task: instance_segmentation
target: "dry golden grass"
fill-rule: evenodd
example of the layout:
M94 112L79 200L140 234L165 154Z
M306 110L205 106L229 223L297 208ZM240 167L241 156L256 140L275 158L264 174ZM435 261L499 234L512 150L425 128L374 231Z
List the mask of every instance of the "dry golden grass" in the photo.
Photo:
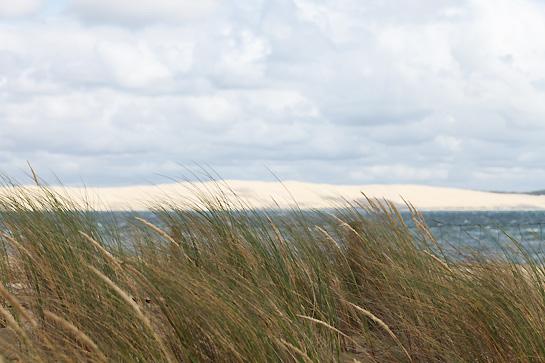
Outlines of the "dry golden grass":
M545 271L542 262L531 258L515 240L512 245L519 250L491 259L477 253L454 261L440 248L416 211L412 211L419 229L416 234L410 231L393 205L370 200L362 209L349 206L331 213L294 211L284 216L267 215L216 195L200 201L209 208L192 211L172 205L155 210L154 221L130 214L124 227L110 215L93 213L43 187L40 194L19 192L0 197L0 321L0 353L5 361L36 362L198 362L333 361L390 362L514 362L545 361Z

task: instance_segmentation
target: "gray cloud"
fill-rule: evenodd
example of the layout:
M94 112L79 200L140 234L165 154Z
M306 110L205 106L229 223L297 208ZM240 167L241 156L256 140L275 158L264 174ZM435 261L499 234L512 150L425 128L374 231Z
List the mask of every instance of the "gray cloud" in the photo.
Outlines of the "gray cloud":
M14 1L4 0L0 0L0 19L5 18L3 19L15 18L27 15L31 15L37 12L43 5L44 1L42 0L22 0Z
M11 12L9 21L0 19L0 170L19 176L29 159L39 171L56 173L64 182L108 185L165 180L156 175L180 176L194 162L210 165L226 178L271 179L267 166L285 179L340 183L419 183L490 189L539 189L545 173L542 141L545 136L543 77L545 73L545 45L538 40L545 36L545 6L533 0L514 2L506 0L419 1L289 0L177 2L164 0L139 2L70 0L66 6L35 13L41 5Z
M195 19L208 15L216 9L220 3L218 0L201 0L197 1L187 0L140 0L137 2L129 0L118 0L114 1L104 0L73 0L68 3L67 12L86 22L93 23L101 23L117 25L142 26L152 23L177 23Z

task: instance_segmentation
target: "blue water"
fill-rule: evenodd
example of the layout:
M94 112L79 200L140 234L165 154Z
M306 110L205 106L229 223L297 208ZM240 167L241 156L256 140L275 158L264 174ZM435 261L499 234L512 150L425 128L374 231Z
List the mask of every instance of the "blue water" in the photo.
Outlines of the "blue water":
M506 250L516 250L518 243L534 257L545 258L545 211L511 211L507 212L487 211L481 212L424 212L425 219L433 234L440 243L458 247L468 247L488 253L502 253ZM408 224L412 226L410 220Z
M545 261L545 211L510 211L506 212L490 211L479 211L477 212L423 212L424 218L432 233L439 243L452 251L456 249L462 249L478 250L486 254L504 254L506 250L515 250L518 243L534 257L541 258ZM144 212L138 214L154 223L160 223L153 214ZM406 223L411 229L416 230L409 214L403 213ZM127 215L119 214L118 222L125 225Z

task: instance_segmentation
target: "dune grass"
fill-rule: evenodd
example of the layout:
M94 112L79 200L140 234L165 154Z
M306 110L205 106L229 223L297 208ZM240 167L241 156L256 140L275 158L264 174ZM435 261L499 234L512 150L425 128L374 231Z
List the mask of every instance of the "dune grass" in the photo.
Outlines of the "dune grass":
M16 188L0 200L0 326L0 352L5 361L38 362L204 362L208 361L285 362L343 361L380 362L524 362L545 360L545 311L544 268L513 241L518 250L493 258L475 253L453 260L443 253L417 211L411 211L419 231L410 231L394 206L371 200L364 205L346 207L330 213L293 211L279 217L250 209L241 202L233 202L221 194L199 198L206 207L189 210L185 206L165 205L156 209L154 220L127 215L128 225L105 223L103 217L44 188L37 194Z

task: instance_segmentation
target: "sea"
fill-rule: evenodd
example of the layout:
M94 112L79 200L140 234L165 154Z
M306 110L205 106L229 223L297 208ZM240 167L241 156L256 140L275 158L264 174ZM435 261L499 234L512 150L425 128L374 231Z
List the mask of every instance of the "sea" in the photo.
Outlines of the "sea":
M423 212L424 218L432 233L439 243L455 249L465 249L478 250L484 254L493 255L512 253L519 255L522 250L534 258L545 259L545 211L452 211L447 212ZM405 214L404 218L411 229L417 230L409 215Z
M495 256L513 253L520 256L521 249L530 256L542 260L545 264L545 211L436 211L432 212L423 212L424 218L433 235L440 246L453 256L458 254L462 251L478 251L481 256ZM409 213L402 213L403 218L410 229L418 236L418 231ZM138 215L156 224L161 223L151 212L139 212ZM120 212L115 218L119 223L125 224L131 216Z

